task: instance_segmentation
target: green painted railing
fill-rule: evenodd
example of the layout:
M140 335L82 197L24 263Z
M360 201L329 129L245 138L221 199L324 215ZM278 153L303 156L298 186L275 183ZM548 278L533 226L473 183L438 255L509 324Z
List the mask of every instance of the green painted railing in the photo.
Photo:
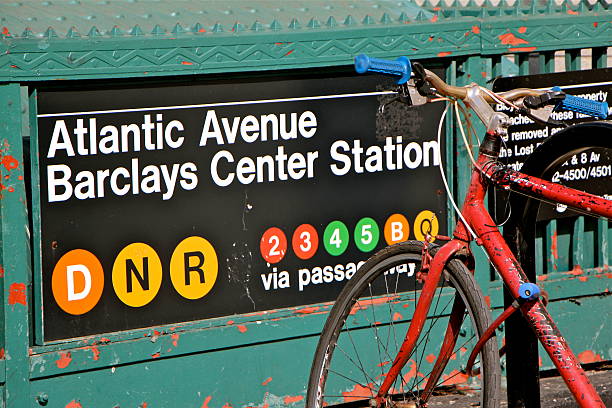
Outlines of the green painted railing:
M553 1L508 7L470 4L445 8L421 7L410 1L309 2L276 6L267 2L220 2L205 11L197 2L131 1L79 1L28 3L4 3L0 8L0 105L0 135L2 154L23 163L23 136L36 137L32 116L35 106L31 92L43 81L65 80L78 85L79 80L159 77L197 75L204 80L225 75L248 76L280 70L348 66L358 52L390 58L400 55L444 64L448 79L455 84L484 83L500 75L561 71L606 66L611 55L612 11L602 4L558 5ZM1 202L0 260L3 324L0 339L0 407L46 406L61 407L121 406L274 407L303 405L304 389L313 349L330 305L320 305L319 314L304 313L298 308L232 318L189 323L109 334L44 346L33 346L33 327L38 325L31 300L32 276L29 219L26 189L23 166L1 174L8 177L13 193L4 192ZM578 218L548 222L538 227L538 275L549 275L543 284L553 295L551 308L565 334L586 360L610 359L612 328L591 317L610 309L608 278L581 279L567 272L575 265L586 265L583 277L609 275L611 230L608 222ZM464 146L448 142L449 175L456 178L454 193L460 197L470 168ZM483 254L475 250L479 267L477 275L495 309L502 308L501 283L492 277ZM597 342L590 335L599 327ZM550 250L554 241L558 257ZM112 389L126 390L118 396ZM589 317L577 321L576 314ZM580 298L580 305L568 300Z

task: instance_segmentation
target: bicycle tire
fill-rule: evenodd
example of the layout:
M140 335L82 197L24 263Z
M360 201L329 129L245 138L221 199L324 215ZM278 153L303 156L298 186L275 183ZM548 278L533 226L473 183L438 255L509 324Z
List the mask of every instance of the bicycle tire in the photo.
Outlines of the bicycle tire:
M553 135L540 145L535 150L526 160L520 172L550 181L556 170L562 167L565 162L575 155L595 149L604 149L609 153L612 149L612 123L596 121L573 125ZM508 394L508 404L518 406L525 403L525 399L540 401L539 375L537 337L521 316L513 316L506 321L506 356L508 389L514 391ZM551 205L521 194L511 193L509 199L509 206L513 213L504 228L504 237L531 282L536 282L535 264L542 261L536 254L535 240L536 240L538 219L543 207ZM572 223L575 217L558 220L558 227L563 224ZM506 294L506 305L513 300ZM595 192L586 188L586 192Z
M423 243L416 241L408 241L385 248L373 255L357 272L342 290L326 322L317 346L309 380L306 403L306 408L317 408L351 402L351 406L369 406L369 399L375 394L386 372L384 368L397 355L394 351L403 340L409 321L400 314L415 305L420 292L416 278L420 266ZM410 366L410 371L404 369L401 373L401 383L396 382L387 402L398 400L418 400L420 391L428 374L421 368L431 368L444 336L448 319L444 314L458 294L466 307L460 335L453 351L457 358L465 361L479 337L491 323L490 313L480 289L464 264L459 259L452 259L447 264L441 279L444 283L438 287L430 311L434 317L427 320L414 352L405 368ZM499 406L500 386L501 377L497 344L495 337L486 343L480 355L480 383L481 407L490 408ZM455 360L442 377L442 387L460 374ZM353 377L361 369L365 384ZM388 313L385 319L377 319L383 312ZM438 248L434 246L429 253L435 254ZM396 291L389 293L390 282ZM354 350L345 350L350 342ZM438 335L432 348L433 334ZM355 351L354 359L346 353ZM412 285L412 290L402 291ZM466 324L466 316L472 325Z

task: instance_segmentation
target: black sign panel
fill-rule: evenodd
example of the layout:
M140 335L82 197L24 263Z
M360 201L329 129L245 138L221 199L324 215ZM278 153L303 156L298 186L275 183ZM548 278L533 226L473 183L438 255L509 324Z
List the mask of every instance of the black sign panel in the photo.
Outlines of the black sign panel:
M495 81L494 88L496 92L519 88L549 89L557 85L568 94L607 103L612 108L612 69L603 69L502 78ZM552 181L580 190L586 191L612 199L612 152L608 149L594 148L573 156L556 168L552 175ZM511 118L512 123L505 141L501 159L510 165L515 170L520 171L524 162L539 144L562 129L561 127L539 125L522 114L513 114L499 104L496 109L506 112ZM546 204L541 206L538 218L543 220L577 215L562 204L554 206ZM561 110L552 114L551 118L569 124L573 124L596 120L592 117L571 111ZM504 200L498 200L497 213L504 213Z
M363 260L388 243L421 237L429 229L446 232L446 199L438 172L437 122L443 107L434 105L415 111L394 103L379 110L381 102L393 99L379 77L330 75L275 79L192 82L134 87L44 90L38 92L42 270L45 341L299 305L332 300Z

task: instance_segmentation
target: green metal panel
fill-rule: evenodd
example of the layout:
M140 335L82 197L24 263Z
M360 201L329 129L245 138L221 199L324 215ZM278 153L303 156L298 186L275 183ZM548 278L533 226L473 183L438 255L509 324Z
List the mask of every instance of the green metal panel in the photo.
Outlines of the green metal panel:
M581 49L592 48L590 62L593 67L606 67L612 29L612 11L598 3L588 8L584 2L573 8L550 1L543 5L518 3L514 6L456 6L443 9L418 6L410 1L306 1L300 2L244 1L200 2L72 0L34 3L26 2L2 3L0 17L0 81L11 83L0 87L0 148L2 156L17 159L16 169L1 167L5 190L1 190L0 274L3 323L0 344L0 407L47 406L71 407L120 406L272 407L303 404L304 388L317 336L330 308L328 304L143 329L41 345L40 297L30 289L40 287L39 274L31 272L30 260L39 265L39 253L31 253L29 232L39 241L39 202L31 203L33 231L29 231L23 168L24 138L30 138L32 151L36 152L35 91L38 81L175 76L240 72L252 77L258 71L350 65L353 55L364 52L381 57L407 55L415 59L438 58L446 67L449 81L460 85L475 82L482 84L499 75L531 73L530 54L536 55L541 73L555 71L555 50L564 50L565 70L582 68ZM551 295L551 311L583 362L612 359L611 328L598 318L610 308L609 281L611 227L607 221L577 218L538 225L538 280ZM446 155L455 195L461 197L470 167L464 146L449 139ZM475 247L478 266L477 277L497 312L502 308L501 284L493 278L483 253ZM452 125L447 125L447 134L455 133ZM544 358L542 368L551 367ZM36 170L36 154L31 159Z
M25 405L25 399L29 389L29 375L28 370L30 329L28 303L30 296L30 256L27 206L24 176L24 165L22 143L22 109L24 105L19 84L0 85L0 146L3 167L2 172L2 197L0 201L1 230L0 265L4 275L2 279L4 298L4 344L5 372L5 390L4 399L8 407L21 407Z

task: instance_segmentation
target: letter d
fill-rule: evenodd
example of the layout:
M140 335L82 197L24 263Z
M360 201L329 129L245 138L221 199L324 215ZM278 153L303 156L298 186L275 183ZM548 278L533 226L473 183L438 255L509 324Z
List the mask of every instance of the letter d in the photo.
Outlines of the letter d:
M81 300L85 298L90 293L91 289L91 274L88 268L84 265L68 265L66 269L67 277L66 276L67 288L67 293L68 301L72 301ZM77 293L76 294L74 284L74 272L79 272L83 275L85 282L84 289Z

